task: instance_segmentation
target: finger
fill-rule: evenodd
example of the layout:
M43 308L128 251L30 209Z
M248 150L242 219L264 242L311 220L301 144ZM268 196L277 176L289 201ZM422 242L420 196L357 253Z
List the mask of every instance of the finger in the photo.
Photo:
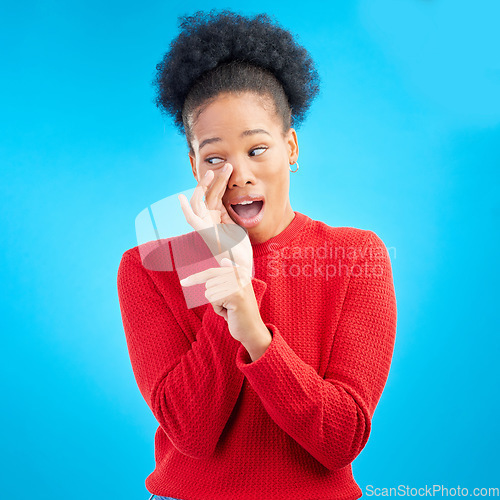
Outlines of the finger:
M233 167L230 163L226 163L226 171L221 174L221 185L216 197L217 201L217 208L221 210L225 211L225 208L222 202L222 199L227 189L229 180L233 171Z
M253 262L251 263L252 269L246 268L244 265L243 267L227 258L223 258L221 262L221 266L230 266L234 268L236 280L240 287L245 287L249 282L250 284L253 274Z
M190 204L187 198L184 194L179 194L178 197L182 210L187 222L195 229L197 229L199 225L199 220L198 216L194 213Z
M207 207L206 203L203 199L210 184L212 182L214 173L209 169L204 176L203 176L194 190L190 203L193 210L195 214L202 218L206 215Z
M219 286L228 287L233 286L233 284L237 282L236 270L233 276L233 273L226 273L207 279L205 284L207 288L217 287Z
M179 281L182 286L191 286L196 284L205 283L209 279L220 275L229 273L234 271L232 267L223 267L219 268L211 268L189 276Z
M226 163L226 171L221 171L217 173L213 182L209 187L205 195L206 204L209 209L220 209L222 206L222 199L227 188L227 184L230 176L232 172L232 166L230 163Z
M205 295L206 299L210 302L220 301L220 300L230 296L231 295L237 291L238 291L237 288L231 287L233 288L226 288L208 289L206 290Z
M248 271L238 265L239 264L232 263L229 259L225 258L221 260L221 266L228 266L228 269L233 269L234 273L225 273L209 279L206 282L206 288L230 287L234 291L244 287L251 281L251 276Z

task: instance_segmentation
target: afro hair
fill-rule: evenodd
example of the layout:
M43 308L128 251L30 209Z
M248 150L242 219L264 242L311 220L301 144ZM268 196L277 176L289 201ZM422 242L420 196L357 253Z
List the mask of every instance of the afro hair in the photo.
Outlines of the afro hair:
M228 10L217 11L213 9L208 12L199 11L190 16L186 15L179 17L180 34L171 42L169 50L156 66L156 75L153 82L156 92L154 103L164 113L172 117L178 129L189 137L186 122L186 98L193 102L191 109L223 91L254 90L261 94L263 90L271 94L281 115L285 116L284 105L289 116L289 125L297 126L302 122L311 103L319 91L319 76L312 59L306 49L296 43L291 33L272 20L265 14L259 14L253 17L245 17ZM229 72L215 79L211 75L222 67L232 67ZM242 78L234 78L236 64L236 75L241 67ZM192 98L193 92L197 87L199 96ZM283 94L284 107L280 102L279 93ZM249 68L254 77L248 78ZM273 89L272 79L276 82Z

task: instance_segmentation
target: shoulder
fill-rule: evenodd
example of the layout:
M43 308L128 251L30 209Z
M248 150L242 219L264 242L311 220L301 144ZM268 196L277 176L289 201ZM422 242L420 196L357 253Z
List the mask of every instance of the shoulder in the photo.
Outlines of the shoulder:
M121 262L131 259L136 260L140 260L139 246L135 246L124 251L121 257Z
M173 266L171 248L172 238L152 241L132 247L124 251L121 257L117 273L122 275L128 273L133 269L146 274L153 275L157 272L173 271Z
M324 245L338 249L342 249L351 256L356 255L365 255L368 248L378 249L385 254L387 249L381 237L373 230L347 226L332 226L320 221L309 218L308 225L308 241L315 245Z
M117 279L118 293L121 300L139 300L139 297L147 301L160 300L168 302L171 307L178 302L180 286L177 274L174 269L171 251L171 240L161 239L132 247L123 252L117 271Z
M373 231L354 227L344 226L331 226L322 221L316 220L310 218L309 223L309 233L311 237L322 241L333 242L343 245L353 245L364 246L370 237L375 234Z

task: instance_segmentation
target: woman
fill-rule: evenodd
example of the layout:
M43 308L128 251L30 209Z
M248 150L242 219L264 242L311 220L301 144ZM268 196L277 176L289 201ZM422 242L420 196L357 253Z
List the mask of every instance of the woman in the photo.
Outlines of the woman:
M127 344L137 385L159 424L155 436L155 469L145 481L154 499L358 499L363 493L353 478L351 464L365 446L370 433L372 417L388 377L396 333L396 304L390 260L382 240L372 231L348 227L331 227L292 209L289 198L289 174L298 171L298 140L293 125L300 123L318 90L318 77L308 52L294 42L292 35L264 15L248 18L226 11L183 17L181 32L157 68L158 106L170 114L186 137L192 170L198 183L190 203L181 195L179 199L186 219L198 233L212 225L219 236L236 224L248 234L235 248L222 247L230 262L214 251L215 265L180 282L177 270L155 271L145 269L137 246L124 252L118 272L118 291ZM206 288L206 303L188 310L183 292L195 284Z

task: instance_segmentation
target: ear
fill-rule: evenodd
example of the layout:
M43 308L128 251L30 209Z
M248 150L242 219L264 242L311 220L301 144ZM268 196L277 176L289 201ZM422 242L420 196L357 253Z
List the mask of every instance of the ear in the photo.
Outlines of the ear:
M188 153L192 169L193 174L197 182L199 182L196 165L196 159L192 152L191 154L191 152Z
M294 128L290 128L287 134L286 140L287 142L289 158L289 162L292 166L297 161L299 153L298 141L296 132Z

